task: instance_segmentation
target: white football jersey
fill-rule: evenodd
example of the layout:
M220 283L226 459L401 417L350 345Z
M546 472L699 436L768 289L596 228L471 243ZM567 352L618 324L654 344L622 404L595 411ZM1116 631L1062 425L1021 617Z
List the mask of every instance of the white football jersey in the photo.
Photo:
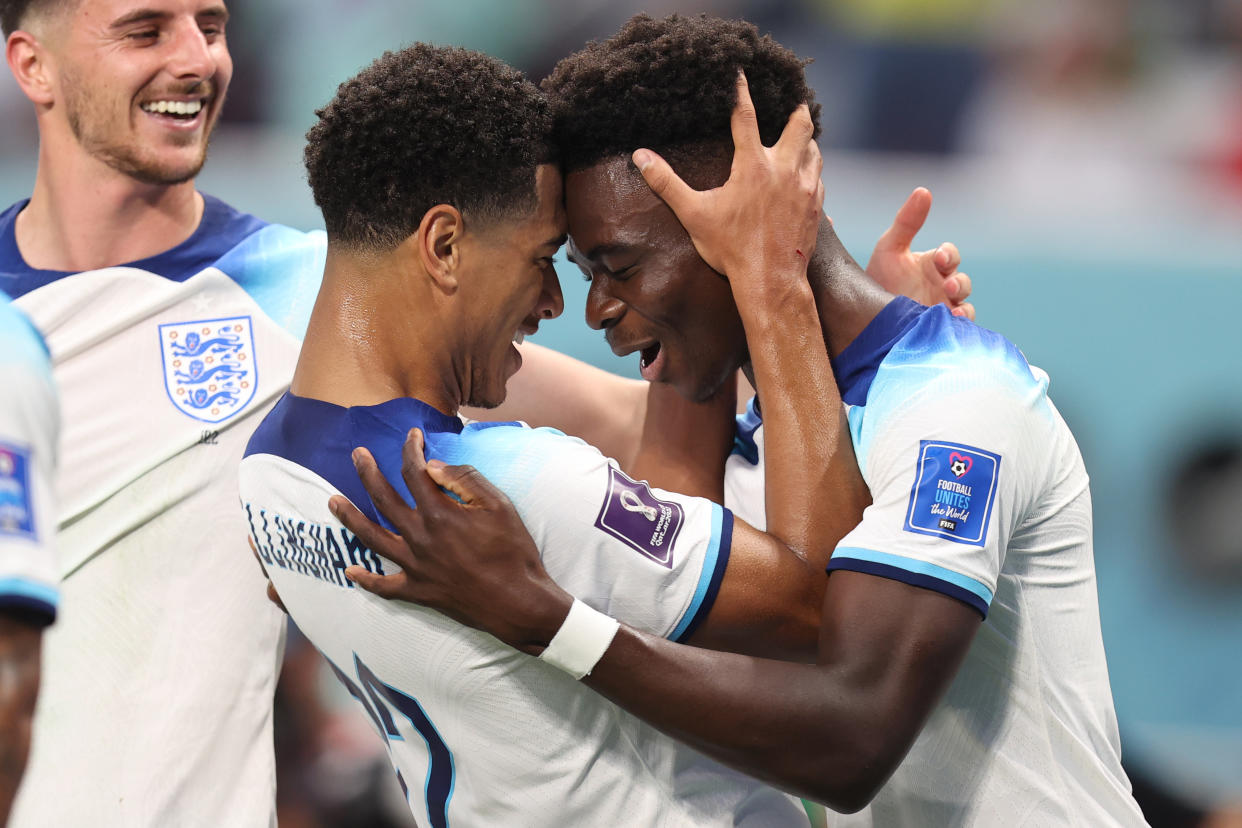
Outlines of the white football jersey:
M241 499L260 555L290 614L369 716L383 739L417 822L435 828L452 825L806 826L807 816L797 801L681 746L560 671L428 609L379 598L353 586L342 573L350 564L385 573L398 569L365 547L328 512L328 497L342 493L371 518L384 523L362 487L349 457L354 446L367 446L386 475L409 498L400 477L402 446L410 427L423 428L429 457L473 465L510 497L532 535L553 578L582 601L639 629L676 640L688 637L711 607L729 556L733 516L715 503L649 488L629 478L594 448L552 429L531 429L519 424L466 424L411 398L351 409L287 394L254 434L241 467Z
M53 549L55 531L53 486L59 425L59 406L46 345L27 319L11 305L9 297L0 292L0 482L0 609L16 611L37 623L51 624L56 616L58 601L58 580Z
M273 693L283 645L283 615L264 598L264 581L244 542L246 527L236 505L236 469L251 432L289 383L323 267L326 243L323 233L306 234L257 220L207 196L200 226L187 241L157 256L127 265L74 274L29 268L16 245L14 221L24 202L0 214L0 285L42 332L50 350L63 409L59 480L58 555L63 585L59 620L44 639L43 683L34 728L32 756L11 822L13 826L266 826L274 823Z
M832 818L833 826L1129 826L1145 824L1120 763L1120 747L1102 641L1092 548L1092 521L1088 479L1074 438L1047 396L1048 378L1003 337L950 315L943 307L927 309L901 298L892 301L834 362L857 459L874 501L859 524L837 547L828 567L877 575L944 593L975 608L984 620L960 670L902 764L866 810ZM734 451L726 466L726 504L743 520L764 526L763 423L754 401L739 419Z

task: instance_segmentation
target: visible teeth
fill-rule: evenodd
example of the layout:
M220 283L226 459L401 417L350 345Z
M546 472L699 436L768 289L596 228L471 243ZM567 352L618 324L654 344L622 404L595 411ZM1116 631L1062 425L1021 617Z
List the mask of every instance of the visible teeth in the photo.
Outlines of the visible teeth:
M519 331L515 334L513 338L513 342L517 344L521 344L524 340L525 334Z
M193 101L155 101L146 103L141 106L145 111L162 114L196 115L202 108L204 103L200 100Z

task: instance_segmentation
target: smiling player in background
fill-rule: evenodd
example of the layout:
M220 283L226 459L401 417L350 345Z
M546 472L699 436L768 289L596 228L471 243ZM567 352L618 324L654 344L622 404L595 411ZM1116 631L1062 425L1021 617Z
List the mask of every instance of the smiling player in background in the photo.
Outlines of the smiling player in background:
M272 702L284 631L282 615L256 596L256 573L231 540L245 530L237 515L233 473L252 428L289 381L322 260L324 238L266 224L194 189L233 72L226 41L227 9L213 0L0 0L8 68L33 106L39 129L39 162L32 195L0 213L0 284L46 338L63 406L57 547L63 594L57 624L47 632L31 759L10 824L130 826L204 825L267 826L275 820Z

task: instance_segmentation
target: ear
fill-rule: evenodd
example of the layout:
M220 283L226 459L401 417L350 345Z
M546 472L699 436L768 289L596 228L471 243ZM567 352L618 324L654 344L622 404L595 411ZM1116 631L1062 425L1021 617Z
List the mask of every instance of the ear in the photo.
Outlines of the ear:
M437 286L447 294L455 293L458 287L458 277L461 265L462 243L465 230L461 213L457 208L446 204L440 204L431 208L423 217L413 241L417 243L417 254L426 272Z
M50 55L46 47L32 33L22 30L16 30L9 35L6 44L6 60L13 75L24 94L36 105L49 106L54 102L53 83L54 73Z

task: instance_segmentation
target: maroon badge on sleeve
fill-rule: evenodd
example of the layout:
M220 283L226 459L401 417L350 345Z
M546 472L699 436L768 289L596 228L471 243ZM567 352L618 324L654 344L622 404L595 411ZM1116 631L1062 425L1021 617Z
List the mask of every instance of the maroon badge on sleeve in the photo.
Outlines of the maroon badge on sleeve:
M615 467L610 467L608 489L603 506L595 523L596 527L624 543L646 557L670 569L673 563L673 548L684 520L684 511L679 503L657 499L646 482L636 482Z

